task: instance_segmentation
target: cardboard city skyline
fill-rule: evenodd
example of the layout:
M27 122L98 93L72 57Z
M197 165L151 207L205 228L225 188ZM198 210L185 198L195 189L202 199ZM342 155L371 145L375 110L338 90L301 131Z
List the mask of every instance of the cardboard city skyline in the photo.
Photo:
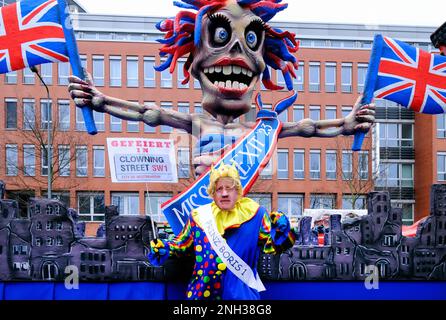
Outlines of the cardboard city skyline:
M141 216L119 216L116 205L106 207L104 228L98 231L104 236L86 238L83 233L84 225L78 222L76 211L66 207L58 200L32 199L29 204L29 218L19 218L17 201L0 199L0 281L64 281L66 266L78 267L80 281L108 282L113 281L151 281L188 280L192 270L193 258L172 258L162 267L151 266L146 258L153 235L150 218ZM302 217L296 231L296 242L294 246L280 255L260 255L258 271L263 280L299 281L306 280L364 280L368 275L367 266L375 265L381 280L446 280L446 185L433 185L431 192L431 213L419 226L415 237L402 237L402 209L391 207L388 192L371 192L368 196L368 214L342 224L340 215L330 215L330 227L325 230L323 246L318 244L318 238L311 227L311 217Z

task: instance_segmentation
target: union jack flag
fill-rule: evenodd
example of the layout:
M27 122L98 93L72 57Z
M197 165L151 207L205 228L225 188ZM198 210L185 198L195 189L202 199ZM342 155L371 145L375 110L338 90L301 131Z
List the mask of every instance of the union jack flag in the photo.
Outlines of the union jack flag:
M69 55L67 47L67 42L64 33L64 29L61 22L59 5L57 0L24 0L26 1L17 2L1 8L0 13L0 73L4 73L29 67L40 64L52 62L65 62L69 61Z
M373 96L376 98L387 99L409 108L417 112L431 114L446 113L446 57L436 54L432 54L401 41L380 35L376 35L374 40L364 92L364 96Z

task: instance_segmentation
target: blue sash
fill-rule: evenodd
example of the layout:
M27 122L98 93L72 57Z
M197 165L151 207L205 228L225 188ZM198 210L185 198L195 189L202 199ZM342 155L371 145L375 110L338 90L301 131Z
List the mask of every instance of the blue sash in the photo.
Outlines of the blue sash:
M280 101L270 110L263 109L263 105L259 94L257 95L256 104L259 109L254 128L242 137L233 145L231 149L226 151L218 161L213 165L216 169L223 163L229 165L235 164L238 168L243 189L243 195L247 194L257 179L261 171L268 163L275 149L282 124L277 117L279 113L285 110L294 103L298 95L293 91L292 95ZM189 187L176 196L162 204L161 208L175 235L179 234L183 228L191 211L194 209L212 202L212 200L207 193L207 188L209 184L210 167Z

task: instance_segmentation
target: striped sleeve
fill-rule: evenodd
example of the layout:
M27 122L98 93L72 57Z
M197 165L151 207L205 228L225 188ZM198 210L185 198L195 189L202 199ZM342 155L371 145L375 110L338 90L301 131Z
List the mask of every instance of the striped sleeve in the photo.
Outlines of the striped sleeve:
M171 256L174 255L178 256L182 255L186 255L190 254L192 250L193 242L192 226L193 222L191 222L191 218L190 216L185 225L180 233L176 237L171 240L167 241L169 248L169 252Z
M262 221L259 233L259 241L263 246L263 252L267 254L275 254L280 253L293 246L295 240L295 236L294 231L290 230L285 240L280 243L275 243L271 235L271 220L269 215L267 211L265 211Z

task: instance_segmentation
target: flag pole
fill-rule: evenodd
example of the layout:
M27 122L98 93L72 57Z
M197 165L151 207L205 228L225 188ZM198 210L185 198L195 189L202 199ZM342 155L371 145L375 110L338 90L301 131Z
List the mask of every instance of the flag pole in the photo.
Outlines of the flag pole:
M363 105L369 104L373 100L374 94L378 71L379 65L379 57L382 50L382 35L375 35L371 52L370 57L366 78L364 86L363 96L360 103ZM352 151L361 151L362 145L366 132L358 132L354 134L354 139L352 147Z
M57 0L58 4L61 23L64 32L69 59L72 69L74 75L83 80L87 79L86 78L80 59L78 51L77 43L75 37L71 19L68 6L66 0ZM93 116L93 112L90 106L82 106L82 112L86 128L88 133L94 136L97 132Z

